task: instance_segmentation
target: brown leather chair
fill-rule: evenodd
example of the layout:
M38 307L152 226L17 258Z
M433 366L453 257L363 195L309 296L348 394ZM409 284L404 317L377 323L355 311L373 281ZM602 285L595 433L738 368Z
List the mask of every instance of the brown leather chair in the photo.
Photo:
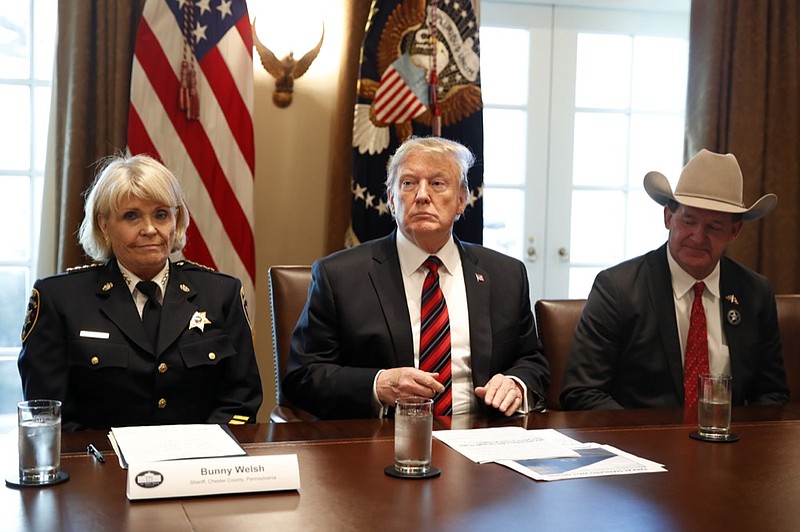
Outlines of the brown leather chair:
M272 331L273 341L274 363L276 386L276 404L270 415L270 420L277 422L314 420L314 416L292 405L281 393L281 381L286 372L288 365L292 332L303 309L311 282L311 267L304 265L294 265L292 266L272 266L268 271Z
M543 348L543 353L548 361L550 368L551 382L546 394L547 408L553 410L561 410L559 398L563 384L567 358L575 329L586 301L582 298L572 300L538 300L534 306L538 336Z
M787 377L787 381L790 393L790 402L800 402L800 294L785 294L776 296L777 312L782 344L782 354Z

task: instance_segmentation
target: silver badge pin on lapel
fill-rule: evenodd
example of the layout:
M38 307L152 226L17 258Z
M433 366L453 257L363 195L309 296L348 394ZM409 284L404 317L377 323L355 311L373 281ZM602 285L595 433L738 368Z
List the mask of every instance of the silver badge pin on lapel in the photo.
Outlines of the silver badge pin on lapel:
M727 312L727 319L728 323L734 326L738 326L741 321L741 314L738 310L732 309Z

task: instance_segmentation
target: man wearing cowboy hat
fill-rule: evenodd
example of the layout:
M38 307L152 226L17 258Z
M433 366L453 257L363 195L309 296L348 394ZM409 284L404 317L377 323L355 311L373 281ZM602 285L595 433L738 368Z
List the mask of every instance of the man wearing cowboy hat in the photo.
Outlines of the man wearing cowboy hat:
M777 196L768 193L747 209L742 201L743 177L734 154L722 155L702 150L683 168L674 195L666 177L658 172L649 172L644 179L644 188L653 200L664 206L664 221L669 233L667 242L660 248L598 273L575 332L569 356L560 400L564 408L576 410L684 406L691 398L692 374L684 381L684 359L697 360L703 372L732 374L733 404L782 404L789 400L782 357L774 292L769 280L724 256L727 246L736 239L745 221L757 220L770 212L777 204ZM695 321L693 305L702 318ZM705 331L697 335L700 321ZM695 359L699 348L703 357ZM691 356L686 357L688 343Z

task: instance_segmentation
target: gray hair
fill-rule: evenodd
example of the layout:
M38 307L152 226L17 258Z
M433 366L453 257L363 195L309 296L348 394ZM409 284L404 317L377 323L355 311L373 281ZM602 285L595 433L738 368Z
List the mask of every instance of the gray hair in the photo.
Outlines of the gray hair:
M87 255L98 261L106 261L113 255L110 243L105 237L98 223L98 215L106 218L118 212L120 204L127 198L134 197L142 200L155 202L170 206L176 210L176 228L175 239L171 252L182 250L186 244L186 232L189 225L189 212L178 180L171 171L155 159L146 155L136 155L131 157L113 156L104 160L101 170L87 191L84 209L84 217L79 230L79 241Z
M427 137L419 137L413 136L401 144L390 159L387 168L387 178L385 183L387 192L393 189L397 183L399 170L410 155L414 153L437 154L450 158L459 167L462 192L469 194L468 172L475 162L475 155L465 146L455 141L440 137L431 136Z

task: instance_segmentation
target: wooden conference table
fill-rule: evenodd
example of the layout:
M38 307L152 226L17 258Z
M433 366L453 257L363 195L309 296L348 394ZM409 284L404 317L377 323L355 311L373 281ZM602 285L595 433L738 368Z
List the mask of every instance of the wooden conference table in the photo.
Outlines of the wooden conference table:
M687 437L693 427L681 423L681 411L653 410L606 412L550 412L499 420L456 415L450 428L516 425L528 428L555 428L580 441L604 443L665 465L669 472L546 482L538 482L497 464L476 464L434 439L432 463L442 469L442 476L428 480L405 480L388 477L382 472L393 456L392 420L357 420L255 425L233 428L248 454L298 454L302 486L299 492L278 492L130 502L125 495L126 476L112 452L103 465L84 452L89 441L106 451L111 449L103 432L64 433L62 441L62 468L72 476L68 482L47 488L0 489L0 530L79 530L228 531L269 530L281 531L434 530L440 531L597 530L667 531L800 530L800 404L781 407L748 407L734 410L733 431L741 436L740 442L724 444L700 442Z

